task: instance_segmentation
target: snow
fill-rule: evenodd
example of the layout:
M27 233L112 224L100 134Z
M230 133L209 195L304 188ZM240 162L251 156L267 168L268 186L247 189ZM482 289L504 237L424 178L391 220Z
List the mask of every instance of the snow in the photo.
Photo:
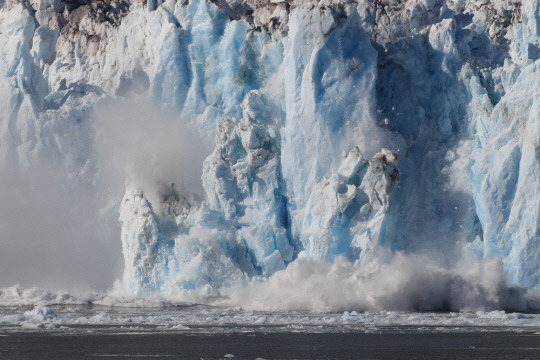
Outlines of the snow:
M119 211L123 254L125 271L118 289L130 295L169 295L185 291L220 297L224 288L249 287L252 281L273 284L303 261L348 262L355 275L372 267L392 266L401 255L411 287L418 286L417 274L434 268L415 267L417 256L427 256L448 277L460 276L468 284L477 284L475 276L463 275L466 268L502 264L496 281L477 287L480 294L457 304L455 310L475 308L479 303L491 310L504 307L493 293L517 285L538 296L540 269L540 178L538 97L539 65L538 2L478 1L412 0L395 4L390 1L297 1L262 4L252 1L219 2L170 0L126 3L114 4L115 11L84 6L69 10L59 1L42 1L25 4L5 0L0 11L0 170L26 176L41 166L64 175L61 186L76 193L85 186L95 193L110 194L103 216ZM122 99L157 107L138 116L122 110L97 121L105 105L126 106ZM380 308L401 309L401 302L383 302L376 288L367 287L364 293L351 292L353 298L379 299ZM140 159L135 171L120 171L113 184L105 180L112 168L132 165L130 158ZM159 118L165 115L198 135L181 136ZM116 128L134 141L104 139L100 130ZM203 176L198 187L169 168ZM188 149L170 145L175 141L210 143L211 147L190 145ZM293 277L293 288L318 279ZM183 159L192 151L198 162L194 168ZM107 153L124 164L107 165ZM412 291L412 299L423 299L423 292ZM268 287L268 298L281 289Z

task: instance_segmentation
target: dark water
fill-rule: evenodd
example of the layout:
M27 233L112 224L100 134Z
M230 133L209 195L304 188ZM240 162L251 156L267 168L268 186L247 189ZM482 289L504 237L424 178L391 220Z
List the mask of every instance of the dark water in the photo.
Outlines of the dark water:
M12 333L0 337L0 359L180 359L222 359L226 358L243 359L355 359L377 360L442 359L454 360L469 359L483 359L490 360L505 359L536 360L540 359L540 334L533 332L458 332L444 333L398 332L388 333L286 333L216 334L205 335L199 334L161 334L157 333L135 334L78 334L74 335L39 333Z

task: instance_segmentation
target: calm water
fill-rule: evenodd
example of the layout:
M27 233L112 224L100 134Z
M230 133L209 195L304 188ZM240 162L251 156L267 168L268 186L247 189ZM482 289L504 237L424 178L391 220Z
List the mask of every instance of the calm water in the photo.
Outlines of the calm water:
M228 334L170 334L150 333L73 335L33 333L13 333L6 336L0 336L0 359L97 359L112 358L117 359L140 358L211 359L269 359L368 359L395 360L422 359L484 359L488 360L505 359L527 359L536 360L540 358L540 335L527 332L520 333L494 332L421 333L403 329L403 331L375 333L278 333Z

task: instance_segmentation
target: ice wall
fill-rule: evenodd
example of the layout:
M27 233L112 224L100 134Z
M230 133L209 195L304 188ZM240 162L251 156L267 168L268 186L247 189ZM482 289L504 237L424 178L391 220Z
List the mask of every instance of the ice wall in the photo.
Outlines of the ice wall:
M360 266L378 255L377 249L428 254L451 268L467 251L482 259L502 259L510 282L537 290L540 267L539 250L539 123L537 105L539 38L538 1L444 1L440 0L380 1L175 1L140 2L5 1L0 12L0 105L1 109L0 148L2 167L24 172L44 163L66 174L66 184L81 178L95 179L99 174L91 111L121 98L150 99L166 112L196 130L204 140L216 144L200 167L204 192L194 195L165 177L149 184L129 175L120 208L121 235L125 264L123 286L132 293L170 292L176 289L216 289L253 278L270 276L298 258L306 257L331 262L339 255Z

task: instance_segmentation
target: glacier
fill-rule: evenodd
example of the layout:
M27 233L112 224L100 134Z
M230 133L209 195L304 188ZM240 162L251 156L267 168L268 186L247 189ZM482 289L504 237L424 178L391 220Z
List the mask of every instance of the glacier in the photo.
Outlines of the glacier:
M505 307L495 299L502 285L495 280L496 293L485 290L491 285L464 271L482 262L500 261L505 281L540 295L540 126L538 92L540 81L540 5L539 1L495 0L336 0L218 0L106 0L2 0L0 8L0 174L18 174L22 179L38 169L62 174L60 182L70 192L86 189L103 197L101 215L119 220L124 266L120 289L137 296L194 291L217 295L241 283L278 281L303 263L316 275L332 263L363 280L372 268L392 272L411 266L410 277L422 272L401 256L431 259L422 271L436 270L448 284L463 281L488 297L486 308ZM136 139L120 161L114 161L116 147L102 148L102 135L112 127ZM103 180L112 167L121 174L112 183ZM97 120L105 107L120 108L105 119ZM123 111L147 103L151 111ZM390 301L366 308L401 307ZM370 296L370 286L350 296ZM458 301L450 308L457 310L471 307ZM178 135L177 122L186 128L187 136ZM164 152L174 142L188 145ZM446 307L442 299L426 309ZM134 157L142 166L126 167ZM268 285L267 294L284 288ZM348 277L343 286L356 286ZM159 162L163 172L151 170ZM182 158L198 159L194 165Z

